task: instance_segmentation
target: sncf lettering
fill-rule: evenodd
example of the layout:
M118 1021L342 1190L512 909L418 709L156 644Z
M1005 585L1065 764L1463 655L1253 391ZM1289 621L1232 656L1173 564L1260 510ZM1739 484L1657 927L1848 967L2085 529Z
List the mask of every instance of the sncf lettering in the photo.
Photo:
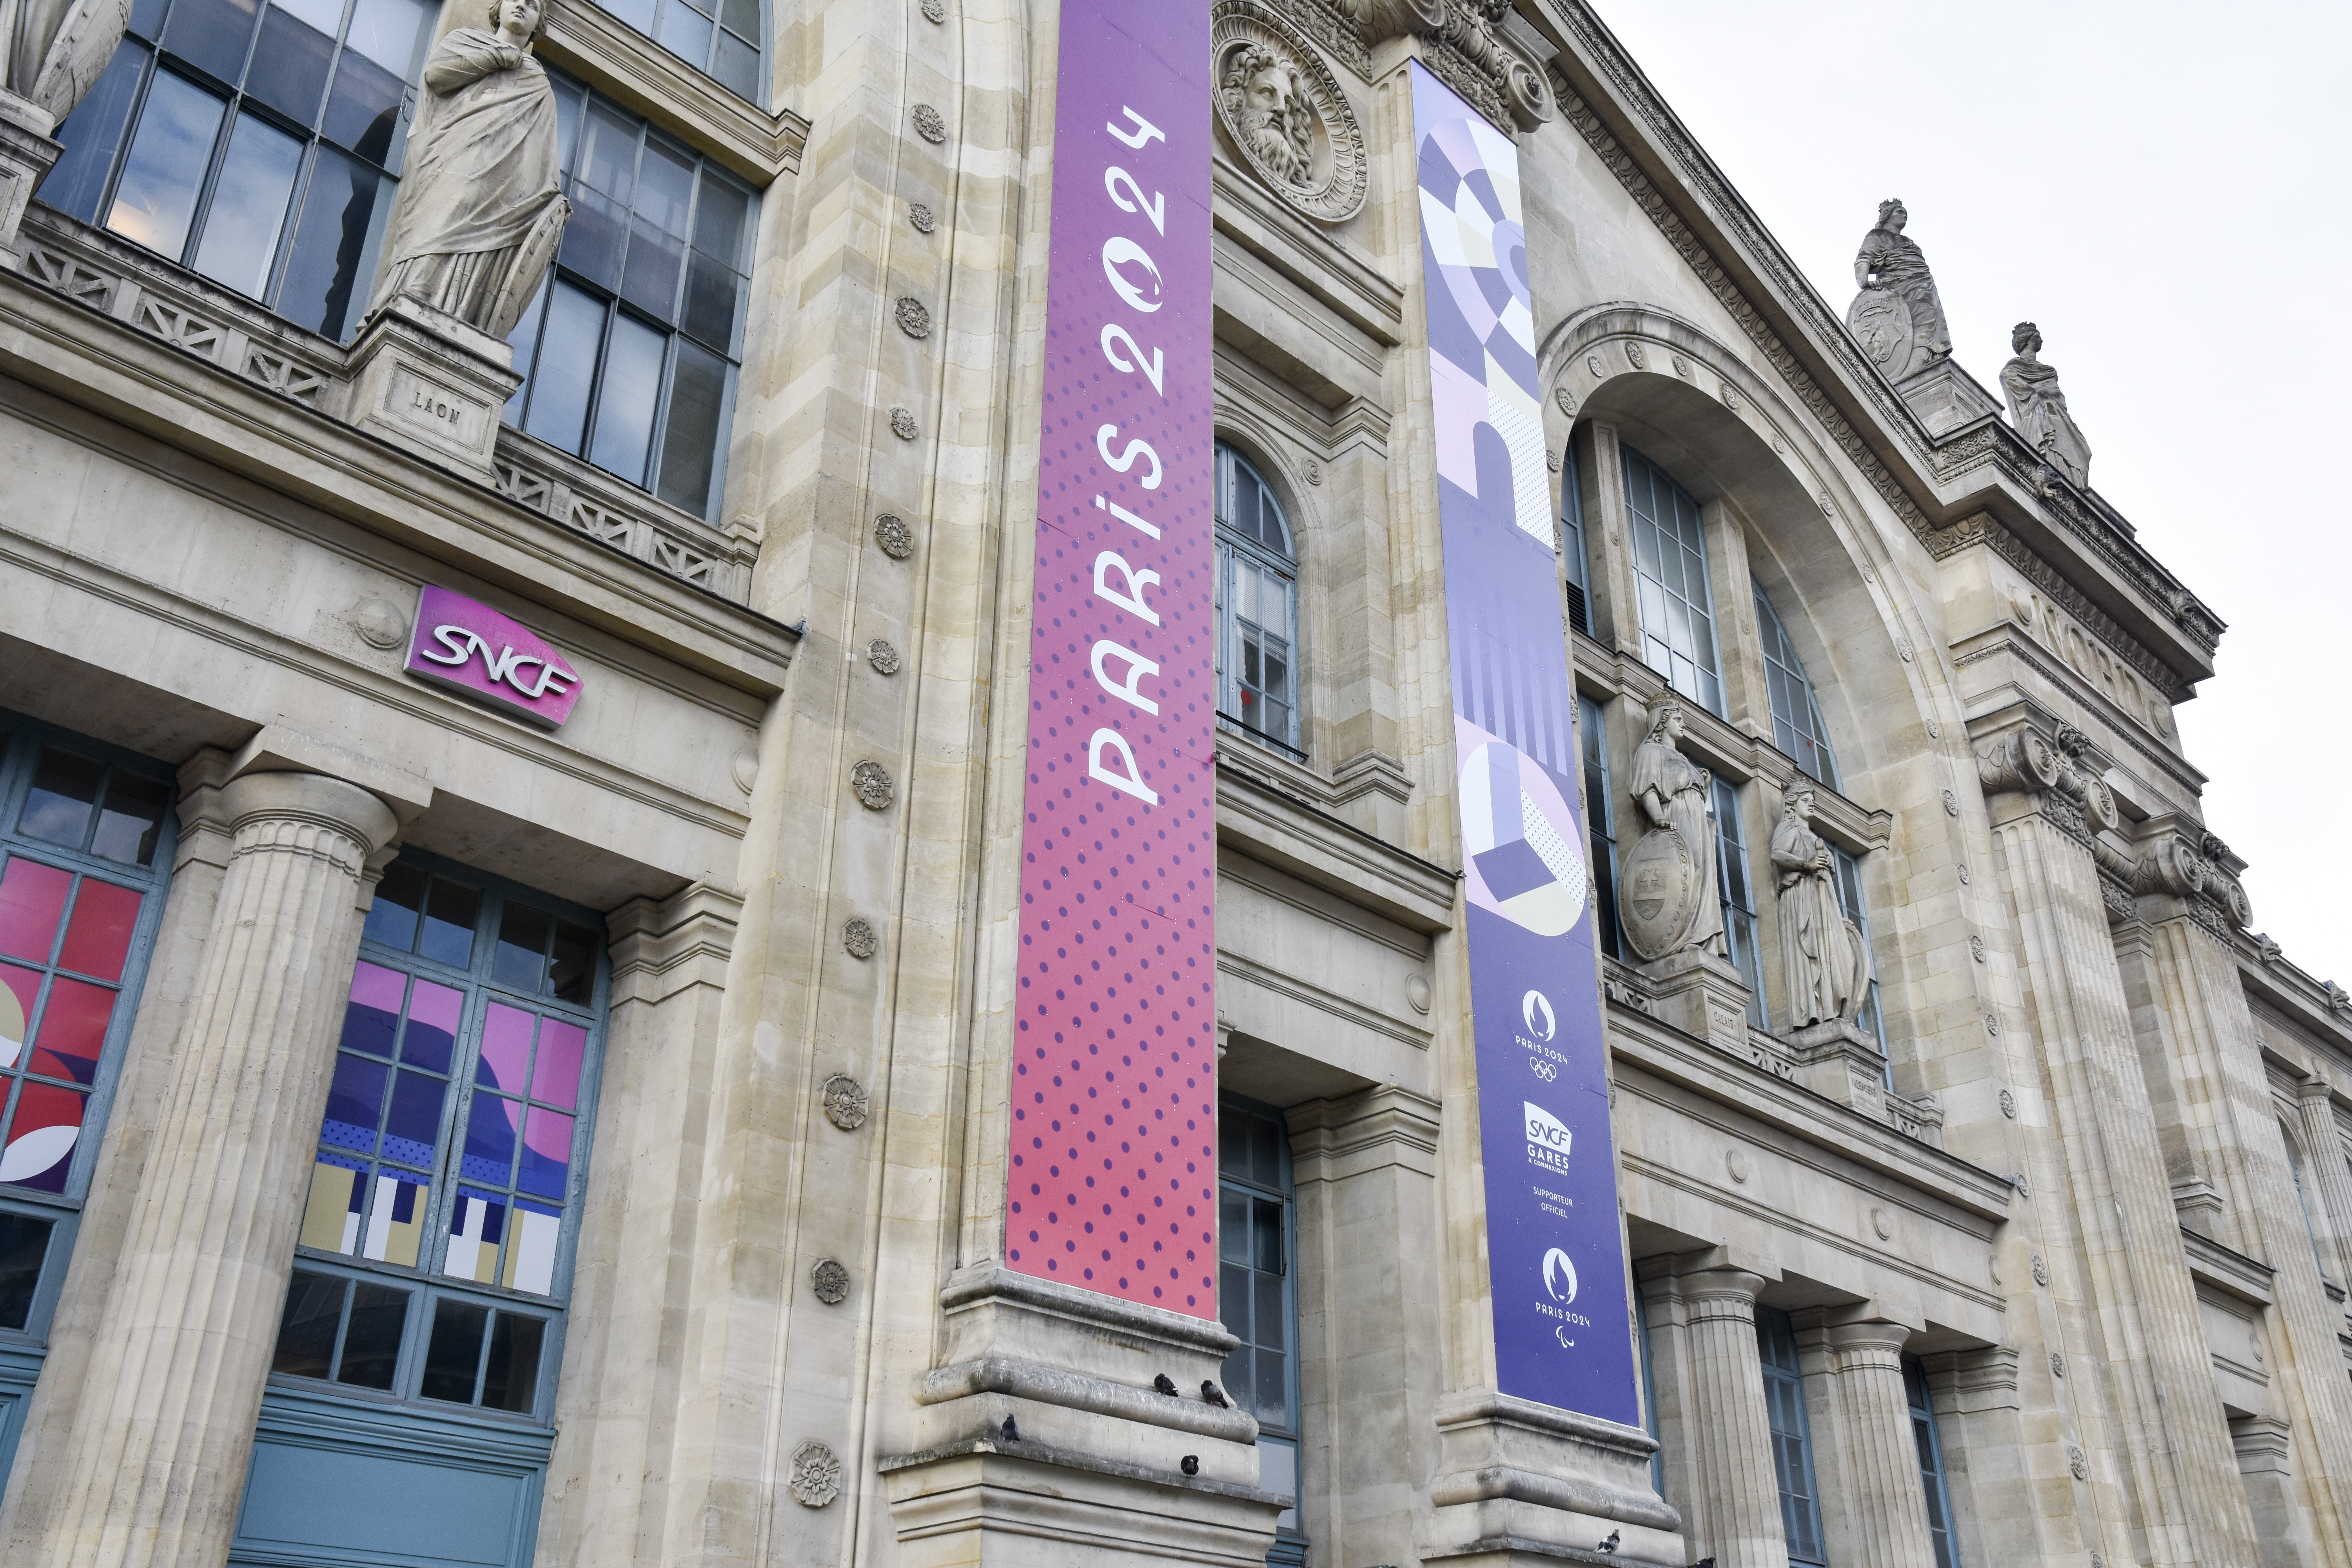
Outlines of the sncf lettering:
M507 685L533 700L548 695L562 696L580 677L552 661L520 652L509 645L493 653L487 640L465 626L446 624L436 626L431 636L440 650L428 646L418 648L418 656L431 662L452 668L463 667L478 653L488 679ZM526 678L525 671L537 668L536 679Z

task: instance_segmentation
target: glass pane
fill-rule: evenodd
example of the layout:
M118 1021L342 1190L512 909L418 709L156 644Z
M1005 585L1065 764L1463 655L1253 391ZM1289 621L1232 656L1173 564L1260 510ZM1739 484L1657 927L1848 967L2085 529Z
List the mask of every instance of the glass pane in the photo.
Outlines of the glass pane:
M1277 1427L1289 1426L1286 1382L1287 1357L1283 1352L1266 1349L1261 1346L1254 1355L1255 1386L1253 1393L1254 1413L1262 1423Z
M480 896L476 889L436 878L434 881L425 914L420 951L425 957L457 967L470 966L476 928L478 922Z
M478 1093L471 1101L461 1168L465 1177L502 1187L508 1185L517 1146L516 1125L520 1110L520 1103L493 1095Z
M558 281L552 285L546 327L533 368L535 388L523 426L529 433L572 453L581 451L607 307L574 287ZM584 207L575 208L572 225L577 226ZM567 228L565 244L568 255L571 229Z
M73 878L66 871L16 856L10 858L0 875L0 952L47 963L56 944L58 924Z
M545 1326L544 1320L502 1311L499 1313L492 1332L484 1377L481 1402L485 1408L527 1413L533 1407Z
M666 341L664 334L625 315L615 315L601 385L590 461L633 483L643 485L651 447L654 417L660 391Z
M354 1386L385 1390L392 1388L411 1291L372 1282L358 1282L355 1288L335 1381Z
M740 97L756 101L760 99L759 85L759 54L756 47L738 37L730 32L722 30L718 36L716 54L709 72L724 86Z
M741 279L738 268L748 197L706 173L701 182L700 206L697 214L695 251L691 260L680 325L704 342L724 351L731 347Z
M435 1162L446 1083L445 1079L412 1070L398 1071L384 1125L383 1157L409 1165L428 1169Z
M88 1087L94 1082L116 994L115 991L60 977L53 980L42 1016L36 1047L27 1064L30 1071Z
M507 1227L507 1203L501 1198L463 1187L452 1209L442 1271L446 1276L487 1283L495 1279L497 1261Z
M617 286L627 232L628 209L635 189L638 141L636 126L598 102L590 107L572 196L574 209L562 238L561 258L564 265L606 288Z
M705 67L709 58L713 28L710 21L679 0L667 0L656 36L659 42L698 68Z
M1255 1201L1253 1230L1254 1251L1252 1260L1253 1268L1264 1274L1278 1278L1286 1272L1283 1205L1276 1201L1259 1199Z
M524 1093L536 1017L532 1015L495 1002L488 1008L477 1066L476 1083L483 1088L520 1096Z
M1246 1175L1248 1118L1243 1113L1227 1107L1221 1107L1219 1120L1219 1170L1222 1174Z
M133 0L128 26L130 32L139 37L152 41L156 37L165 12L167 0Z
M401 973L362 960L356 965L340 1044L342 1049L388 1058L393 1053L406 982Z
M76 848L81 847L105 772L104 763L47 747L42 751L28 795L18 822L18 830L26 836Z
M641 33L651 34L656 0L607 0L603 8Z
M119 47L100 79L56 134L67 150L37 190L39 199L83 222L95 222L106 182L121 145L148 55L133 43Z
M40 972L11 964L0 963L0 1066L14 1067L20 1060L30 1030L29 1020L37 1015L44 976ZM0 1094L5 1094L5 1083L0 1080Z
M561 1235L562 1208L523 1199L513 1205L501 1283L510 1288L545 1295L552 1292L556 1247Z
M331 39L341 31L346 7L342 0L273 0L273 9L281 10ZM268 36L268 20L266 15L264 24L266 39Z
M758 0L720 0L719 17L724 26L740 36L756 47L761 36L761 16Z
M1244 1194L1227 1188L1220 1192L1219 1252L1222 1259L1245 1264L1252 1255L1251 1226L1251 1199Z
M329 76L334 48L332 32L340 21L340 7L331 7L338 14L321 28L300 19L279 0L268 9L245 88L247 93L283 112L306 128L314 126ZM297 8L307 12L331 9L306 3Z
M427 875L414 866L397 862L387 869L380 881L363 929L363 939L404 951L412 949L425 895Z
M401 1060L445 1075L449 1069L463 1005L462 992L418 979L410 1003L407 1023L401 1043Z
M178 0L172 7L163 42L166 49L225 82L236 83L245 62L257 8L257 0Z
M662 499L700 516L708 510L722 433L719 427L727 384L727 366L718 357L691 343L680 342L677 348L661 458L658 493Z
M133 241L176 260L182 254L223 110L222 101L178 77L159 70L153 78L106 225Z
M160 832L162 820L172 801L172 786L160 781L118 772L110 784L90 852L126 864L144 866L151 862Z
M137 890L87 877L82 880L58 962L65 968L109 981L121 980L141 907L142 896Z
M372 163L397 168L392 155L404 93L402 79L348 48L341 60L322 124L326 137Z
M528 992L538 993L544 981L547 950L553 919L545 912L509 899L502 910L492 967L492 978L499 984Z
M352 1150L362 1153L373 1153L391 1070L387 1065L345 1052L338 1056L320 1141L331 1147Z
M418 65L426 26L435 9L416 0L357 0L346 41L350 48L356 49L395 76L412 79ZM482 26L469 16L463 25Z
M252 299L265 295L301 158L302 143L248 114L239 115L216 184L194 263L196 269Z
M324 1379L330 1373L334 1342L349 1282L342 1279L299 1268L293 1273L282 1313L271 1369L275 1373Z
M0 1149L0 1181L56 1194L64 1192L78 1142L88 1099L82 1090L29 1081L22 1082L5 1147Z
M544 276L507 341L513 353L513 369L523 378L501 412L503 422L519 426L531 390L533 364L537 351L551 280Z
M419 1392L425 1398L458 1403L472 1403L488 1316L488 1309L444 1298L437 1301Z
M542 1021L537 1060L533 1068L532 1099L568 1110L576 1106L587 1030L551 1018Z
M377 171L327 146L320 144L313 158L310 175L279 287L277 310L298 324L341 342L362 300L354 297L363 279L372 279L381 239L375 223L390 184Z
M695 170L692 158L649 140L644 148L634 206L635 216L620 292L625 298L666 321L673 319L687 237Z
M585 1005L590 1001L593 989L596 932L567 921L558 921L550 969L550 988L560 1000Z
M26 1328L54 1222L12 1212L0 1212L0 1328L21 1331Z
M572 1116L534 1106L527 1113L521 1161L517 1175L517 1188L551 1200L565 1197L575 1121Z
M1224 1327L1246 1345L1250 1342L1249 1323L1250 1312L1249 1273L1244 1266L1225 1262L1220 1264L1218 1275L1220 1316ZM1245 1384L1234 1390L1236 1397L1246 1399L1249 1393ZM1245 1348L1236 1357L1245 1363L1248 1352ZM1228 1360L1228 1367L1233 1367L1234 1360Z

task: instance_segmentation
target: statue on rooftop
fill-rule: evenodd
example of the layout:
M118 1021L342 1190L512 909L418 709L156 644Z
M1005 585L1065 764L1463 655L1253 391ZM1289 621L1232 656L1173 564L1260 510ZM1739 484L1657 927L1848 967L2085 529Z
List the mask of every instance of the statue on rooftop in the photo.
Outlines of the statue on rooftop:
M1854 275L1860 292L1849 309L1847 322L1858 343L1891 381L1898 381L1952 353L1949 331L1934 280L1918 245L1904 234L1908 213L1899 199L1880 203L1878 222L1864 237L1854 260Z
M1844 913L1835 887L1832 851L1810 825L1817 800L1811 782L1800 779L1784 790L1784 812L1769 840L1769 857L1774 870L1784 983L1791 1025L1800 1027L1825 1022L1851 1022L1864 1001L1867 970L1860 932Z
M408 296L499 339L512 331L552 259L571 207L560 190L557 102L545 74L530 47L544 15L544 0L490 0L490 28L457 27L438 40L423 71L425 92L410 138L408 163L371 311L380 310L397 296Z
M2019 322L2011 334L2014 356L2003 368L1999 378L2015 426L2049 465L2076 487L2087 489L2087 468L2091 454L2085 439L2071 417L2054 368L2037 359L2043 342L2034 322Z

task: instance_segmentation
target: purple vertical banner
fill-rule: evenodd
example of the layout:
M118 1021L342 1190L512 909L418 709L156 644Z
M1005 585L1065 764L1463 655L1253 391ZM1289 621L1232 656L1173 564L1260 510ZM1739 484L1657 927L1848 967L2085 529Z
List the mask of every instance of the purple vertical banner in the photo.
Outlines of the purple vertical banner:
M1136 5L1129 0L1063 0L1057 68L1005 1254L1013 1270L1201 1317L1215 1316L1214 681L1211 237L1211 54L1208 5Z
M1536 370L1534 331L1516 145L1416 62L1412 76L1465 871L1466 921L1498 1385L1502 1393L1634 1426L1639 1420L1621 1220L1617 1204L1592 904L1578 802L1579 753Z

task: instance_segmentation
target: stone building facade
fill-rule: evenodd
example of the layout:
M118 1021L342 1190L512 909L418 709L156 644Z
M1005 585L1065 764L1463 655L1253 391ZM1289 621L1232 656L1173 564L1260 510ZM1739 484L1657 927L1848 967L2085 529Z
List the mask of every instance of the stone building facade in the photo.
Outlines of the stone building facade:
M141 0L62 124L15 70L0 121L0 1561L9 1564L1462 1563L2352 1565L2352 1000L2261 937L2176 725L2224 628L2086 483L2087 449L2035 361L2032 442L1956 362L1885 213L1850 327L1817 296L1581 0L1213 0L1216 37L1258 51L1221 112L1212 182L1219 713L1213 756L1219 1319L1116 1299L1007 1267L1017 940L1055 118L1056 6L995 0L551 0L537 45L561 112L564 247L507 342L402 306L365 315L430 45L479 19L472 0ZM1502 1391L1469 999L1412 73L1451 91L1517 156L1537 384L1573 689L1641 1424L1568 1412ZM1618 875L1654 828L1627 787L1654 705L1675 699L1711 817L1719 944L1701 961L1646 960L1627 939L1663 895ZM1802 781L1824 872L1868 962L1830 1020L1795 1001L1778 824Z

